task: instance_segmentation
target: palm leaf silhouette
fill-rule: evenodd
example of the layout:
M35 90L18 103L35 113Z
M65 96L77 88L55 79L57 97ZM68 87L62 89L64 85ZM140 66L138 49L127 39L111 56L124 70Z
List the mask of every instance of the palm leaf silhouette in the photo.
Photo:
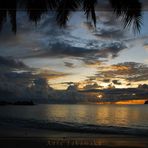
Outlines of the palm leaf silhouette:
M13 32L16 33L17 26L16 19L17 2L16 0L10 0L12 1L6 0L2 2L0 6L0 29L2 29L2 27L6 20L7 19L7 15L9 15L11 24L12 28L11 26Z
M94 23L95 27L96 25L96 15L95 10L96 12L95 6L97 6L98 2L97 0L10 0L1 0L0 9L0 29L2 29L2 27L8 16L10 17L10 21L12 26L12 32L16 32L17 28L16 17L16 12L22 10L20 9L24 9L27 13L30 20L36 23L41 19L41 16L51 10L57 12L56 19L57 23L62 27L66 25L66 24L69 19L71 12L82 9L84 12L87 18L91 18ZM137 0L109 0L114 12L118 17L122 17L123 22L124 24L124 28L133 26L132 27L134 31L136 31L140 32L140 30L142 23L142 18L141 14L142 8L141 3Z
M118 17L122 17L123 18L124 28L128 27L132 25L134 31L136 31L140 32L140 30L142 23L142 17L141 13L142 9L141 2L140 4L139 0L119 0L121 1L117 0L110 0L110 2L113 8L115 13Z
M17 7L16 9L17 5L16 0L14 0L11 2L11 6L8 10L8 13L10 17L10 20L12 27L11 27L13 32L16 33L17 29L16 16L16 11Z
M87 17L87 20L91 15L91 17L93 21L95 26L96 26L96 20L95 7L97 3L97 0L84 0L83 7L83 9Z
M61 26L65 26L68 20L69 20L69 16L71 11L75 11L79 8L80 4L80 0L70 0L72 1L66 0L61 0L59 3L57 10L57 19L56 17L57 23Z
M26 3L26 10L28 14L30 20L36 23L41 19L42 14L43 14L48 11L47 2L46 0L37 0L35 3L34 0L27 0Z

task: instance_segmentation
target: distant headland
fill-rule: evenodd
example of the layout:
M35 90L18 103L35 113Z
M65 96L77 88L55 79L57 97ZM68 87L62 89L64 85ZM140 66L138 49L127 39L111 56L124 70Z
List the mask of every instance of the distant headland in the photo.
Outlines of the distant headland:
M34 101L22 101L10 102L4 101L0 101L0 105L36 105L32 102Z

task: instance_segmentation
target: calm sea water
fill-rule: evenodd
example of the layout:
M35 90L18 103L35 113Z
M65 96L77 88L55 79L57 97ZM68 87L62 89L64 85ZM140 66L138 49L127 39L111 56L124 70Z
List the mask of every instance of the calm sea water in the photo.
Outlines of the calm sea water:
M87 124L103 126L111 126L137 128L141 128L148 129L148 105L36 105L34 106L1 106L0 109L0 119L5 118L29 120L49 121L56 122L65 122L74 123Z

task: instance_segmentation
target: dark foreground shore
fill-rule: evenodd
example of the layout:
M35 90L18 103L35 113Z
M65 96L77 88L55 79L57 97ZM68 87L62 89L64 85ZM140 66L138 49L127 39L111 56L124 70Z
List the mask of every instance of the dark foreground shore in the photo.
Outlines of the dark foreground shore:
M82 147L89 148L128 148L147 148L148 146L148 139L131 137L123 137L125 138L117 137L102 137L100 138L0 138L0 148L53 148L51 147L56 148L70 148L70 147L74 148L74 147L78 148Z
M25 129L21 130L11 129L4 129L0 131L0 148L61 148L76 148L82 148L80 147L89 148L148 148L148 137L135 136L123 135L116 135L104 134L106 135L98 134L77 133L69 132L62 132L41 130Z
M78 132L54 131L50 130L26 128L10 127L5 128L7 127L1 125L0 128L0 148L53 148L61 148L70 148L70 147L74 148L78 148L82 147L87 148L148 148L148 137L142 136L119 135L103 134L94 134Z

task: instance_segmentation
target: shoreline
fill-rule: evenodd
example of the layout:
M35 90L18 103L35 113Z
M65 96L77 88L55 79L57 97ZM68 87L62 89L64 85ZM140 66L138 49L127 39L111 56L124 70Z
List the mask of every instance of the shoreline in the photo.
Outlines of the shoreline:
M147 148L148 144L148 139L139 138L133 137L106 137L86 138L80 137L82 138L74 138L70 137L64 138L32 138L22 138L18 137L20 138L0 138L0 147L5 148L10 148L15 147L26 148L26 147L31 148L33 147L38 148L42 148L61 147L63 148L68 147L91 147L96 148L94 147L105 148L122 148L126 147L131 148Z
M81 133L65 132L40 129L20 128L11 128L7 127L9 128L0 128L0 147L5 148L11 148L16 146L19 147L24 148L28 147L28 148L32 147L41 148L58 147L62 147L65 148L65 144L66 146L67 147L93 147L106 148L111 147L120 148L124 147L137 148L147 148L148 146L148 137L140 136L119 135L103 134L99 134Z

